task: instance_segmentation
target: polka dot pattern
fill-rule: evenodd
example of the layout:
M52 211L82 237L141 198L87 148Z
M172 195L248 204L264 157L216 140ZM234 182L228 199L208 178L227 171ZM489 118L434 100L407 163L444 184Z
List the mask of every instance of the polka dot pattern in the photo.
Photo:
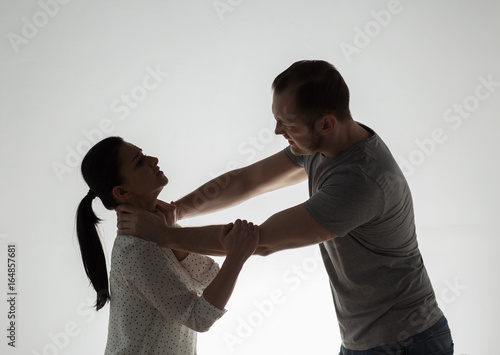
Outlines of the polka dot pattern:
M132 236L118 236L115 241L112 252L110 278L110 313L106 351L105 355L152 354L196 354L196 332L206 332L226 311L217 308L205 300L202 295L204 289L213 280L219 269L218 265L209 257L197 254L190 254L180 263L171 250L159 248L157 244Z

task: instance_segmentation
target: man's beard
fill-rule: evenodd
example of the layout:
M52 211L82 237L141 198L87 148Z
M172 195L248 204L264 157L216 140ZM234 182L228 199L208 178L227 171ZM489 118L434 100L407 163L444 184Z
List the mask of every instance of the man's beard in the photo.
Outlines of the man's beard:
M310 140L309 141L305 147L291 146L290 148L293 154L297 156L310 155L316 152L318 152L323 142L323 137L315 132L311 132Z

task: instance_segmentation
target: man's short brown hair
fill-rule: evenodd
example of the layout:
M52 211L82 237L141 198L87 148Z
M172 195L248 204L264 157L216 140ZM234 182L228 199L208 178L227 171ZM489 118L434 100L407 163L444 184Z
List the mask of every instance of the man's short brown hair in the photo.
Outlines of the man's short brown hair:
M352 118L349 107L349 90L344 80L341 75L333 65L325 61L317 60L302 60L294 63L288 68L276 77L272 84L272 88L276 94L280 94L291 88L297 115L304 119L307 125L312 128L317 120L326 114L332 114L341 122Z

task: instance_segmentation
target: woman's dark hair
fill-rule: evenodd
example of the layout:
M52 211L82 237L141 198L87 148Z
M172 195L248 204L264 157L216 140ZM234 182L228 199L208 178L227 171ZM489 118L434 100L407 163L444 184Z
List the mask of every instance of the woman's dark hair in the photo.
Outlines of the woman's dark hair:
M349 106L349 89L341 75L333 65L325 61L317 60L302 60L294 63L288 68L276 77L272 84L272 88L276 94L281 94L286 90L291 88L293 94L296 113L302 118L308 126L312 128L317 120L326 114L333 114L340 122L345 121L351 118Z
M123 182L120 172L121 164L119 157L119 148L125 141L119 137L110 137L102 140L91 148L82 161L81 170L83 177L90 189L88 194L83 198L78 207L76 218L76 228L85 272L97 293L96 310L101 309L110 299L105 255L102 246L97 229L97 225L100 221L92 209L92 202L95 197L99 197L106 209L112 209L118 205L113 196L113 188Z

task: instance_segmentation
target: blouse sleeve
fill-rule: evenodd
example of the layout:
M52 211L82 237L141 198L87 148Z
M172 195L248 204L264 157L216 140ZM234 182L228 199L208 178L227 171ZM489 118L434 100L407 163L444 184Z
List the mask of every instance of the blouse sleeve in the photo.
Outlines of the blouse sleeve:
M211 258L207 256L194 253L190 253L185 259L180 262L183 267L188 273L192 280L196 281L201 289L205 289L212 281L215 277L219 271L219 267L217 263Z
M137 243L129 244L124 248L120 264L120 269L128 284L136 295L146 300L164 316L199 332L207 331L215 321L219 319L226 311L217 308L204 299L203 295L199 296L195 290L189 288L183 280L183 273L176 271L176 265L163 251L156 243L141 241Z

